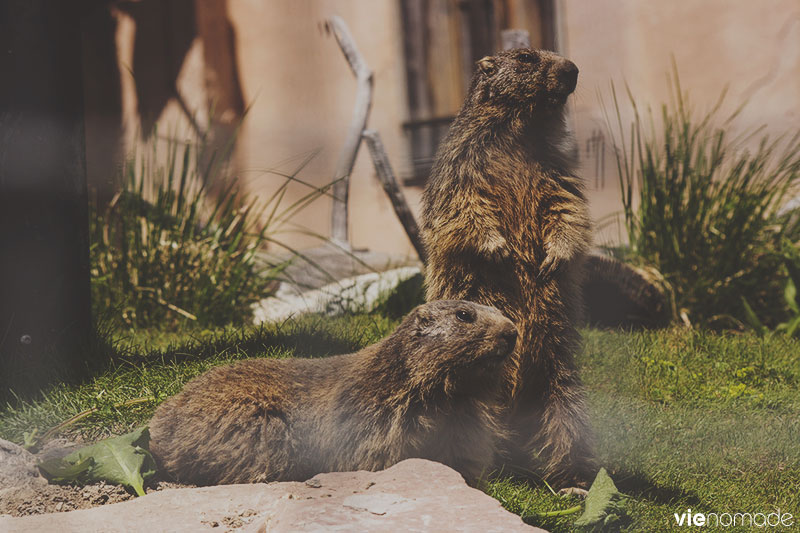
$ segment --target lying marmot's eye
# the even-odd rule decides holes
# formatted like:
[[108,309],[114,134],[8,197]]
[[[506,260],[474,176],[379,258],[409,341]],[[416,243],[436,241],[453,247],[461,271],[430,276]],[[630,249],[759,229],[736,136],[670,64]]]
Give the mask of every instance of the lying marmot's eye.
[[471,323],[475,321],[475,316],[467,311],[463,310],[456,311],[456,317],[459,321],[467,323]]
[[536,58],[533,54],[525,52],[521,53],[518,57],[519,61],[527,63],[531,63],[535,62]]

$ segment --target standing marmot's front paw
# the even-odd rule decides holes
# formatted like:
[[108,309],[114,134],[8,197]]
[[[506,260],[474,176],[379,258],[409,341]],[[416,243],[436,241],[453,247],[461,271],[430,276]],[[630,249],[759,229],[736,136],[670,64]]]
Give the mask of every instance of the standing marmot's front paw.
[[539,270],[537,274],[537,279],[544,279],[552,277],[555,273],[559,270],[562,263],[562,259],[552,255],[548,254],[540,266]]
[[503,236],[496,231],[490,231],[482,237],[478,251],[482,254],[491,257],[497,257],[501,258],[509,256],[508,246],[507,242]]
[[576,250],[574,245],[565,241],[550,241],[545,244],[546,255],[540,266],[539,270],[537,274],[537,278],[542,279],[550,277],[556,273],[576,255]]

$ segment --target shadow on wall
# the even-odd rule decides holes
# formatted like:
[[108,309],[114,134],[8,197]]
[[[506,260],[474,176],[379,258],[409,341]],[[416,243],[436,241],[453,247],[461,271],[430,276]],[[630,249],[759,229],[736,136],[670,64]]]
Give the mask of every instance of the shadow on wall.
[[[217,149],[228,142],[243,116],[245,107],[238,72],[234,29],[228,17],[227,0],[200,3],[193,0],[142,0],[136,1],[104,2],[85,16],[82,22],[85,91],[88,183],[99,206],[107,204],[118,190],[117,169],[124,154],[123,137],[121,74],[129,68],[134,81],[138,123],[134,125],[146,140],[168,103],[175,99],[198,135],[208,138],[208,153],[204,159],[209,160]],[[213,111],[209,124],[199,124],[194,117],[198,110],[188,106],[178,87],[178,80],[188,54],[197,38],[203,42],[204,87],[207,109]],[[120,65],[117,33],[120,16],[129,16],[136,25],[132,45],[133,57],[131,65]]]

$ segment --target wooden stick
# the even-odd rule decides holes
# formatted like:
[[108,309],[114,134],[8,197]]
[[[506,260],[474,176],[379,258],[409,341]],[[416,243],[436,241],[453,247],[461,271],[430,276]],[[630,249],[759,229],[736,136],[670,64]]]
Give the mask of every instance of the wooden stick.
[[332,188],[333,202],[331,225],[331,238],[341,246],[349,250],[348,231],[348,209],[349,181],[361,141],[362,132],[366,126],[372,102],[373,74],[358,50],[354,40],[343,20],[337,16],[331,16],[325,26],[327,31],[333,34],[357,81],[356,101],[350,126],[341,150],[334,177],[336,181]]
[[426,260],[425,248],[422,243],[419,228],[413,215],[397,182],[384,147],[378,132],[373,130],[365,130],[362,134],[367,143],[377,175],[393,206],[394,210],[405,230],[421,261],[425,264]]

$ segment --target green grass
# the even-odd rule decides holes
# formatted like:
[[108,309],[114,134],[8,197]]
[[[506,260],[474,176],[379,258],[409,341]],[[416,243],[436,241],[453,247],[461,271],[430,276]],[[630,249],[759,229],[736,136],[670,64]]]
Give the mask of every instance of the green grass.
[[[605,466],[621,491],[630,496],[628,531],[662,531],[675,528],[673,513],[681,514],[689,508],[701,512],[771,512],[776,508],[800,517],[800,496],[796,490],[800,483],[800,396],[797,391],[800,378],[800,343],[781,337],[760,338],[750,334],[734,336],[678,329],[664,331],[631,333],[584,331],[585,347],[580,359],[596,436],[596,449],[600,464]],[[555,519],[540,519],[535,514],[573,506],[575,501],[554,496],[545,486],[531,487],[504,479],[491,485],[488,492],[500,500],[507,509],[523,515],[529,523],[554,531],[568,531],[577,514]]]
[[[151,337],[146,331],[115,338],[116,356],[108,369],[81,385],[57,385],[42,393],[35,401],[16,401],[0,409],[0,437],[22,444],[25,433],[36,431],[39,436],[71,417],[90,409],[97,411],[58,433],[69,438],[90,441],[125,432],[147,421],[158,403],[178,392],[187,381],[212,367],[251,357],[323,356],[351,352],[376,341],[390,332],[397,322],[378,315],[357,315],[334,318],[309,317],[280,324],[244,329],[225,328],[214,331],[198,330],[187,336],[156,329]],[[153,398],[133,406],[118,406],[124,402],[141,398]]]
[[[683,513],[688,508],[701,512],[771,512],[778,508],[800,519],[800,395],[800,342],[778,336],[728,335],[680,329],[632,333],[584,330],[584,349],[579,359],[587,389],[600,465],[605,466],[621,491],[629,495],[627,531],[662,531],[676,528],[673,513]],[[0,408],[0,437],[19,442],[35,428],[41,433],[81,411],[94,407],[99,410],[65,430],[68,435],[89,440],[128,430],[146,421],[157,402],[178,391],[184,382],[212,366],[251,356],[320,356],[350,351],[378,340],[392,329],[397,321],[375,314],[326,319],[319,318],[248,330],[197,331],[193,339],[163,332],[151,338],[145,333],[118,339],[119,362],[84,385],[54,387],[37,400]],[[556,497],[545,484],[533,486],[499,475],[483,488],[511,511],[523,516],[527,522],[555,532],[570,531],[577,514],[543,519],[539,514],[576,506],[576,499]],[[113,407],[123,401],[150,396],[156,400],[128,407]]]

